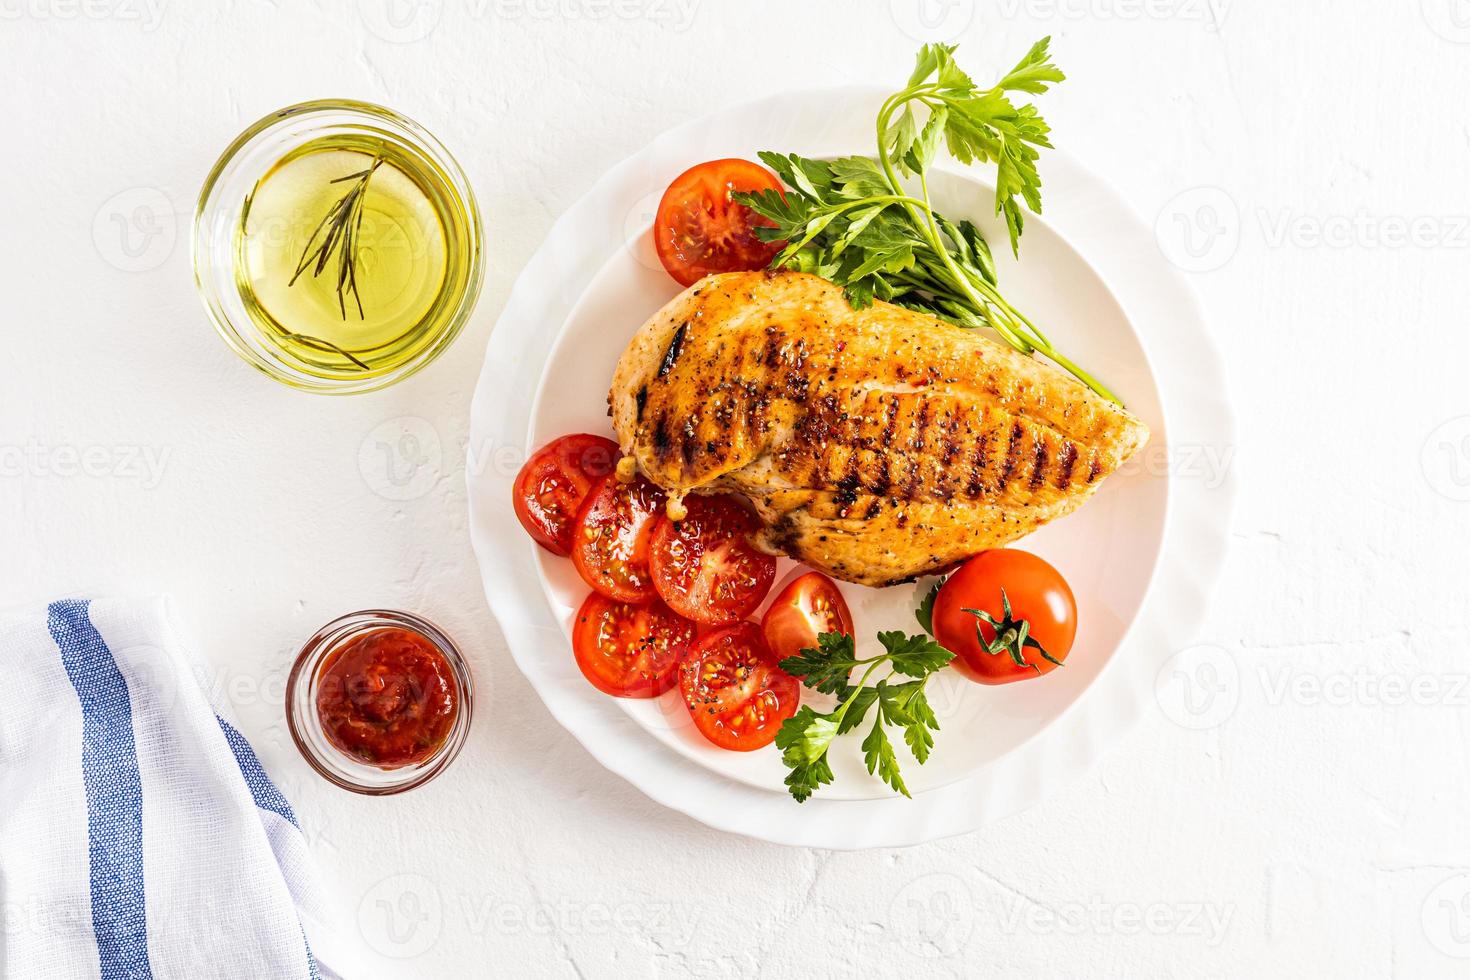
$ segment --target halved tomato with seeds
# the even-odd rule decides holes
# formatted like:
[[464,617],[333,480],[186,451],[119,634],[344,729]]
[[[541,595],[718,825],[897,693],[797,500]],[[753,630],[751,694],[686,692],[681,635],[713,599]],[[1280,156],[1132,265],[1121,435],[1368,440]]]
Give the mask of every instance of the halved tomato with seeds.
[[656,597],[653,579],[649,569],[650,539],[665,502],[664,494],[641,477],[625,484],[612,474],[598,481],[589,492],[578,515],[572,534],[571,555],[574,565],[586,583],[602,595],[627,602],[639,602]]
[[731,192],[770,190],[785,193],[776,176],[758,164],[738,157],[698,163],[675,178],[659,201],[653,232],[655,248],[663,266],[680,285],[688,287],[711,273],[758,270],[766,267],[785,243],[762,241],[754,229],[773,223],[730,199]]
[[799,571],[783,587],[769,606],[762,620],[762,630],[768,644],[779,660],[798,656],[802,650],[818,648],[818,635],[825,633],[852,635],[854,627],[850,611],[836,583],[818,571]]
[[585,677],[598,689],[613,696],[632,698],[653,698],[671,688],[676,681],[678,665],[695,638],[695,624],[675,614],[657,599],[639,604],[620,602],[592,592],[578,611],[573,630],[573,647],[578,665]]
[[612,472],[619,455],[618,445],[606,438],[589,434],[574,434],[553,440],[532,455],[520,469],[513,486],[513,509],[522,526],[538,544],[557,555],[566,556],[570,550],[573,524],[591,486],[600,478]]
[[721,625],[739,621],[757,608],[769,590],[775,575],[776,559],[758,552],[748,539],[760,527],[757,518],[731,497],[696,495],[686,499],[686,516],[678,522],[662,517],[653,533],[650,561],[655,589],[674,611],[697,622]]
[[715,631],[699,639],[687,653],[681,665],[679,679],[681,692],[699,732],[716,746],[735,751],[750,751],[770,744],[784,721],[796,713],[800,699],[800,683],[780,668],[756,624],[745,622]]

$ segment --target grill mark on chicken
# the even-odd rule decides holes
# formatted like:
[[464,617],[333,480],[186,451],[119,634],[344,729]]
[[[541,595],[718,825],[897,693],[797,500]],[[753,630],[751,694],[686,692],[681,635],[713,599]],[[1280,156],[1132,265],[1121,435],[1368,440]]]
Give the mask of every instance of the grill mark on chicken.
[[666,460],[671,453],[673,448],[672,441],[667,428],[668,417],[667,412],[662,412],[657,417],[652,430],[652,447],[657,457],[661,460]]
[[780,368],[784,359],[783,351],[784,343],[784,336],[779,329],[769,325],[766,329],[767,341],[763,353],[762,362],[769,372],[773,374]]
[[1070,486],[1073,468],[1077,457],[1077,449],[1075,444],[1069,441],[1064,443],[1058,457],[1058,467],[1057,488],[1064,490]]
[[1039,437],[1036,442],[1032,471],[1029,482],[1029,488],[1034,491],[1040,488],[1046,480],[1046,467],[1048,459],[1048,451],[1045,439]]
[[923,475],[923,451],[925,447],[931,409],[931,401],[927,398],[921,401],[914,429],[914,435],[910,444],[912,451],[907,477],[901,492],[902,500],[914,500],[918,495],[920,481]]
[[961,446],[957,436],[959,425],[958,419],[952,415],[947,415],[941,425],[944,434],[942,443],[941,460],[947,471],[961,450]]
[[859,435],[861,427],[860,419],[855,418],[843,408],[839,412],[837,420],[839,438],[828,448],[833,454],[834,469],[840,469],[844,478],[852,481],[855,492],[861,488],[860,464],[861,460]]
[[850,473],[837,481],[834,501],[838,507],[840,516],[845,516],[849,508],[857,501],[859,492],[859,485],[856,473]]
[[698,452],[697,416],[691,416],[686,419],[682,428],[681,455],[687,467],[692,464]]
[[689,324],[686,320],[675,332],[665,352],[657,373],[658,379],[663,379],[673,368],[681,353]]
[[711,277],[673,301],[636,334],[617,368],[609,404],[622,447],[650,480],[672,492],[730,492],[745,496],[763,521],[755,540],[762,549],[796,558],[844,580],[876,585],[894,583],[950,565],[987,548],[1000,546],[1072,510],[1147,439],[1143,425],[1048,366],[929,317],[880,302],[852,311],[839,288],[808,274],[762,272]]
[[892,482],[891,478],[890,461],[894,458],[889,452],[896,428],[899,406],[897,397],[890,397],[887,402],[886,415],[881,441],[876,450],[881,454],[878,476],[871,489],[874,494],[880,496],[888,493]]
[[1024,434],[1024,429],[1018,418],[1012,424],[1004,457],[1004,464],[998,485],[998,489],[1009,486],[1012,476],[1019,461],[1020,442]]
[[941,500],[950,501],[955,495],[955,485],[958,478],[953,466],[954,461],[961,451],[961,446],[957,436],[960,422],[953,411],[948,411],[941,418],[938,427],[942,434],[941,443],[940,465],[935,493]]
[[988,457],[991,435],[989,431],[984,431],[977,440],[972,461],[969,481],[965,489],[966,496],[973,500],[978,498],[985,490],[985,476],[989,463]]

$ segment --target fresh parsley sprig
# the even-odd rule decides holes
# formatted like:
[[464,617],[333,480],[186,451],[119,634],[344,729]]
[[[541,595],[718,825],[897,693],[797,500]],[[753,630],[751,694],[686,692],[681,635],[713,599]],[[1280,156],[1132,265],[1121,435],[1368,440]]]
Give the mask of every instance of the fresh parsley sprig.
[[[780,666],[789,673],[803,677],[804,685],[839,698],[836,708],[823,714],[806,705],[784,723],[774,739],[790,772],[785,781],[792,796],[800,803],[834,779],[828,756],[834,738],[861,727],[873,706],[877,706],[873,725],[861,743],[866,767],[899,793],[909,797],[886,726],[901,729],[903,738],[918,763],[927,762],[934,744],[933,734],[940,726],[924,691],[930,677],[953,659],[954,654],[938,645],[930,635],[906,635],[900,631],[880,632],[877,637],[885,652],[868,658],[857,658],[853,636],[834,633],[820,634],[817,648],[804,650],[797,656],[782,660]],[[875,673],[886,664],[888,674],[874,681]],[[932,591],[919,615],[922,624],[924,607],[932,609]],[[856,685],[850,679],[858,669],[862,671]]]
[[[1041,212],[1039,148],[1050,147],[1048,126],[1031,104],[1015,105],[1009,93],[1041,94],[1066,76],[1049,60],[1049,38],[1043,38],[995,85],[982,89],[954,62],[954,45],[930,44],[921,48],[907,86],[884,101],[876,117],[877,156],[820,161],[789,154],[762,152],[759,157],[787,184],[787,193],[770,190],[732,195],[772,223],[756,230],[764,240],[787,242],[771,264],[811,272],[842,285],[854,308],[864,308],[877,298],[935,315],[963,327],[989,326],[1022,354],[1041,353],[1110,400],[1118,400],[1102,383],[1058,351],[1038,327],[1000,295],[992,253],[978,229],[969,221],[954,222],[933,210],[926,175],[942,143],[961,163],[994,163],[997,167],[995,209],[1004,218],[1013,252],[1017,254],[1026,209]],[[910,193],[902,178],[917,180],[917,191]]]

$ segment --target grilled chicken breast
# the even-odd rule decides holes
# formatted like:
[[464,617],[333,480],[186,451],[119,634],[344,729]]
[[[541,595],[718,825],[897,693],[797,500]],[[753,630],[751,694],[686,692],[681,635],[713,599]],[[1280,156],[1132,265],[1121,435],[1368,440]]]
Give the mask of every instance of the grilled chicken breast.
[[790,556],[845,581],[880,587],[943,570],[983,550],[1004,545],[1073,510],[1147,440],[1148,429],[1136,418],[1045,363],[931,317],[880,301],[863,310],[852,310],[839,287],[818,277],[793,271],[712,275],[679,295],[643,325],[626,348],[615,371],[610,397],[611,416],[623,450],[642,474],[671,494],[671,512],[687,492],[732,492],[748,499],[765,524],[755,543],[770,553]]

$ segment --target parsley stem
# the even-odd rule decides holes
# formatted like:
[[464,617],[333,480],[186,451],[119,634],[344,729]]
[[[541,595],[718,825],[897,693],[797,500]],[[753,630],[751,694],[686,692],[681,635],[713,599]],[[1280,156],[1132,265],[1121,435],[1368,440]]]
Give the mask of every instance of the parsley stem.
[[[986,291],[996,302],[987,303],[975,294],[975,284],[958,267],[946,247],[930,202],[926,176],[923,171],[919,172],[922,200],[907,198],[889,155],[887,143],[888,126],[893,112],[906,102],[922,96],[926,92],[939,90],[932,85],[907,89],[890,97],[880,109],[877,123],[879,160],[886,177],[896,196],[905,197],[905,206],[916,225],[922,229],[927,225],[926,241],[943,264],[950,280],[976,310],[984,314],[998,306],[1003,312],[1009,312],[1009,307],[992,288]],[[1006,319],[991,312],[986,318],[1008,344],[1028,355],[1033,347]]]
[[[896,195],[903,195],[903,187],[892,164],[887,147],[887,137],[889,120],[894,110],[904,103],[916,97],[925,87],[906,89],[888,98],[880,109],[877,121],[877,137],[879,160],[889,183]],[[906,205],[913,220],[917,223],[919,218],[912,205]],[[926,88],[938,90],[934,85]]]
[[[975,284],[960,270],[949,250],[944,247],[941,233],[933,210],[931,206],[926,174],[921,171],[918,175],[921,190],[924,212],[928,225],[930,242],[951,276],[966,292],[973,303],[978,307],[983,305],[981,298],[975,295]],[[1028,346],[1028,342],[1019,336],[1010,323],[997,326],[997,330],[1014,346],[1023,347]],[[992,318],[993,326],[997,322]]]
[[888,659],[888,655],[880,655],[868,661],[858,661],[858,663],[869,663],[859,682],[848,696],[830,716],[839,726],[848,709],[856,702],[861,691],[867,684],[868,679],[881,663]]
[[[917,173],[921,190],[921,200],[906,195],[889,152],[888,139],[890,121],[894,113],[908,102],[917,101],[933,112],[937,106],[929,97],[940,92],[939,84],[911,86],[889,97],[881,106],[877,117],[878,157],[885,176],[894,194],[888,197],[866,199],[866,203],[901,203],[942,265],[938,271],[957,291],[952,298],[964,302],[987,322],[1007,344],[1026,355],[1039,351],[1103,397],[1121,405],[1121,400],[1095,377],[1054,348],[1044,333],[1027,317],[1008,303],[993,285],[959,267],[947,246],[931,203],[926,174],[922,168]],[[913,285],[933,293],[931,285],[910,280]],[[821,229],[803,239],[802,245],[809,243]],[[865,201],[859,201],[843,205],[840,212]],[[941,95],[937,104],[942,107],[945,98]],[[987,95],[998,93],[998,87],[991,89]]]

